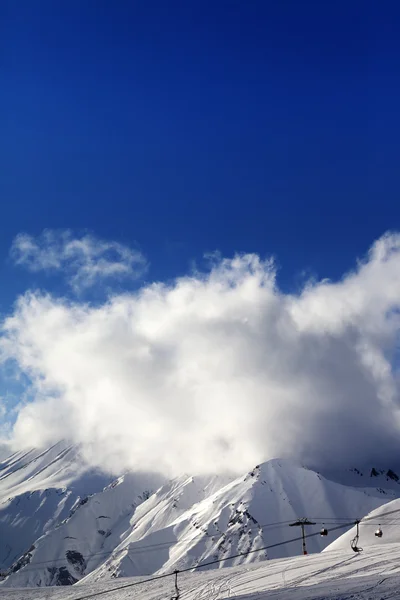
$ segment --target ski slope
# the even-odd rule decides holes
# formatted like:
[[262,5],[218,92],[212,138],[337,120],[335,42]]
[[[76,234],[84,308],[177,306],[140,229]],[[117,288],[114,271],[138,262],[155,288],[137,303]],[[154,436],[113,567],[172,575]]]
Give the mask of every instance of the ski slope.
[[[350,469],[346,472],[333,474],[331,480],[314,471],[285,460],[275,459],[257,466],[240,477],[220,475],[195,477],[185,475],[168,481],[156,474],[126,473],[115,479],[89,470],[82,460],[77,448],[61,442],[47,449],[18,452],[0,462],[0,570],[4,575],[0,584],[0,598],[6,588],[70,585],[79,582],[92,585],[117,578],[159,575],[178,569],[190,569],[205,561],[219,561],[212,567],[217,569],[296,555],[301,552],[301,544],[279,545],[265,552],[256,550],[299,535],[299,530],[289,529],[289,523],[306,516],[317,522],[307,531],[318,532],[323,522],[330,528],[344,516],[361,517],[400,496],[399,477],[392,471]],[[316,536],[308,540],[308,552],[319,552],[342,533],[331,530],[327,538]],[[393,539],[384,536],[385,541],[400,541],[395,535]],[[228,559],[232,554],[241,554],[234,560]]]
[[[400,598],[400,543],[382,546],[370,548],[359,555],[353,553],[349,547],[345,550],[328,552],[302,557],[274,560],[252,565],[244,565],[237,567],[178,575],[179,600],[281,600],[289,598],[295,600],[386,600]],[[89,598],[97,598],[101,600],[171,600],[174,596],[174,576],[169,576],[155,581],[139,584],[140,578],[122,579],[117,581],[87,584],[81,583],[68,588],[14,589],[4,589],[1,593],[2,600],[83,600]]]
[[[236,479],[213,493],[211,489],[204,488],[205,499],[200,499],[203,481],[197,491],[198,482],[195,478],[174,482],[172,491],[169,485],[164,487],[138,509],[132,524],[132,530],[104,563],[89,575],[90,580],[95,581],[102,578],[132,576],[148,573],[160,574],[170,570],[187,568],[205,561],[218,559],[220,568],[232,564],[225,560],[227,556],[252,551],[249,555],[236,558],[234,564],[238,564],[288,556],[299,553],[300,547],[282,545],[265,552],[253,552],[258,549],[298,535],[298,531],[289,528],[289,523],[306,514],[317,517],[319,522],[311,530],[319,532],[322,518],[329,522],[343,515],[363,515],[370,511],[369,506],[377,507],[390,499],[389,493],[370,488],[351,488],[327,480],[317,473],[284,460],[274,459],[256,467],[244,476]],[[308,540],[309,552],[321,551],[330,540],[316,536]],[[188,493],[200,500],[194,505],[187,501]],[[331,533],[330,539],[339,535],[341,531]],[[217,487],[218,480],[213,479],[213,488]],[[157,544],[164,544],[163,548],[157,550]]]
[[[318,532],[324,519],[327,524],[344,515],[364,515],[392,498],[395,492],[371,487],[355,488],[329,481],[316,472],[283,460],[274,459],[258,466],[244,475],[233,480],[222,476],[198,477],[180,477],[166,483],[144,502],[139,502],[139,490],[149,486],[149,475],[138,484],[138,475],[128,474],[119,478],[103,490],[75,504],[67,518],[42,534],[14,565],[0,587],[31,587],[55,585],[70,585],[82,579],[89,582],[115,578],[161,574],[178,569],[192,568],[201,562],[218,560],[217,568],[232,566],[232,561],[227,558],[235,553],[241,555],[233,561],[234,565],[244,564],[301,553],[301,545],[278,545],[267,552],[256,550],[298,536],[299,530],[288,529],[290,523],[305,515],[317,520],[311,531]],[[307,544],[310,552],[319,552],[342,531],[332,531],[328,538],[312,537]]]
[[[383,546],[394,543],[400,543],[400,499],[396,499],[374,510],[365,516],[361,521],[359,525],[359,541],[358,545],[364,549],[368,549],[375,546]],[[356,527],[353,527],[337,539],[327,547],[325,551],[339,551],[347,548],[356,534]],[[380,528],[382,531],[382,537],[376,537],[374,532]]]

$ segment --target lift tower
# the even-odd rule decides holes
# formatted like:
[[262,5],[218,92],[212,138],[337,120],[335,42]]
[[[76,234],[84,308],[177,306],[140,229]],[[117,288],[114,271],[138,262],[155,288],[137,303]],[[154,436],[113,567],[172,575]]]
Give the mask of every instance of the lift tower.
[[302,535],[302,545],[303,555],[307,555],[306,543],[305,532],[305,527],[311,525],[315,525],[316,523],[311,521],[306,518],[302,518],[300,519],[299,519],[295,522],[289,525],[291,527],[297,526],[301,527]]

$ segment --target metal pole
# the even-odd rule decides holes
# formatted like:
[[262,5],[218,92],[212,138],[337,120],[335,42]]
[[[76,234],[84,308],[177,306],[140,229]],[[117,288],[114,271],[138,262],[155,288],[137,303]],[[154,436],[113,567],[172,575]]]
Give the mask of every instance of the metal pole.
[[302,532],[302,536],[303,540],[302,541],[303,555],[307,555],[306,545],[305,532],[305,527],[303,522],[301,525]]
[[307,518],[302,518],[291,524],[290,523],[290,527],[297,526],[301,527],[302,535],[302,549],[303,555],[307,555],[306,543],[305,526],[308,525],[314,525],[317,523],[309,521]]
[[176,594],[174,598],[174,600],[179,600],[180,596],[180,591],[178,587],[178,575],[179,571],[177,570],[174,571],[175,575],[175,590]]

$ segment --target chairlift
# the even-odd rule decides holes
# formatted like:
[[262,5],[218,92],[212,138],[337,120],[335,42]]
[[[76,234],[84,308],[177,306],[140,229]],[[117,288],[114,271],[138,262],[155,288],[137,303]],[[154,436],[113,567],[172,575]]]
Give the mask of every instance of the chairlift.
[[324,526],[320,531],[320,535],[322,536],[326,536],[328,535],[328,531]]
[[362,548],[357,545],[359,541],[359,527],[360,521],[358,518],[355,523],[356,527],[356,533],[355,537],[351,540],[350,544],[353,551],[357,553],[358,553],[362,552]]
[[383,534],[381,527],[379,526],[380,527],[376,530],[374,535],[379,538],[382,538]]

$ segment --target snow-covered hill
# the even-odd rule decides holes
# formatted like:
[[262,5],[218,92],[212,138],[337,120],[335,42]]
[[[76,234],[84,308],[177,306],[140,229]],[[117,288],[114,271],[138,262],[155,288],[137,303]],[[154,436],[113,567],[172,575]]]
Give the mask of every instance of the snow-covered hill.
[[[132,523],[132,531],[103,565],[89,576],[92,580],[108,576],[130,576],[148,573],[162,573],[169,570],[186,568],[208,560],[221,560],[221,567],[292,555],[300,552],[301,545],[283,545],[266,552],[252,553],[233,560],[227,560],[228,556],[255,550],[299,535],[298,530],[289,529],[289,524],[298,518],[307,516],[316,520],[317,524],[309,531],[318,531],[323,520],[329,522],[342,515],[367,513],[370,507],[377,507],[387,500],[390,493],[374,489],[354,489],[327,480],[317,473],[282,460],[273,460],[259,466],[200,501],[188,510],[180,498],[185,498],[188,487],[195,485],[195,480],[190,479],[182,483],[178,490],[174,486],[172,501],[170,488],[164,488],[138,510]],[[318,536],[309,540],[308,547],[310,552],[318,552],[327,544],[326,539]],[[164,544],[161,552],[158,544]],[[154,522],[153,513],[157,515]]]
[[[400,598],[400,544],[388,544],[382,547],[373,547],[359,555],[346,551],[326,552],[309,556],[274,560],[254,565],[247,565],[221,570],[197,571],[193,573],[178,574],[178,585],[181,600],[286,600],[290,599],[297,600],[394,600]],[[36,588],[17,589],[7,588],[1,591],[1,600],[78,600],[86,598],[104,600],[165,600],[175,598],[174,576],[168,576],[151,582],[147,580],[142,584],[140,578],[132,578],[94,583],[87,583],[83,581],[72,587],[40,589]]]
[[[359,525],[359,541],[358,546],[366,549],[375,546],[380,546],[393,543],[400,543],[400,499],[396,499],[374,510],[368,514],[361,521]],[[356,534],[356,526],[354,526],[326,548],[326,551],[330,551],[343,550],[350,547],[350,543]],[[375,536],[375,533],[380,528],[382,532],[382,537]]]
[[76,449],[62,442],[42,451],[32,450],[14,453],[0,463],[0,570],[5,571],[28,549],[39,536],[55,527],[69,515],[75,503],[84,495],[96,492],[104,487],[110,478],[86,468]]
[[[41,451],[36,449],[17,452],[0,462],[0,571],[7,572],[18,564],[20,559],[32,546],[37,539],[46,533],[57,529],[59,525],[69,519],[72,513],[92,495],[102,490],[113,481],[113,477],[91,470],[83,460],[78,449],[63,442]],[[156,488],[163,480],[159,477],[136,477],[138,488],[141,493],[150,479]]]
[[[145,475],[126,474],[101,491],[87,498],[80,498],[73,504],[63,522],[59,521],[41,532],[19,562],[14,562],[11,572],[2,584],[7,587],[69,584],[79,580],[93,582],[106,578],[147,575],[196,566],[200,562],[219,559],[221,567],[264,560],[267,556],[264,551],[241,556],[233,561],[227,559],[230,555],[259,549],[266,545],[297,537],[299,529],[289,529],[289,524],[301,516],[313,519],[317,523],[308,531],[318,531],[323,521],[330,523],[345,516],[362,516],[396,496],[395,490],[384,490],[379,487],[354,488],[330,481],[313,471],[282,460],[273,460],[256,467],[244,476],[235,479],[224,477],[181,477],[165,484],[144,502],[140,490],[154,489],[155,480]],[[294,555],[301,553],[301,545],[297,543],[280,546],[268,552],[268,558]],[[318,552],[330,541],[316,535],[308,541],[309,552]]]
[[79,454],[78,449],[64,442],[60,442],[44,450],[32,449],[14,453],[0,462],[0,499],[8,494],[16,496],[35,489],[45,489],[46,487],[59,488],[69,487],[79,493],[83,491],[88,494],[99,490],[109,478],[97,473],[88,470]]

